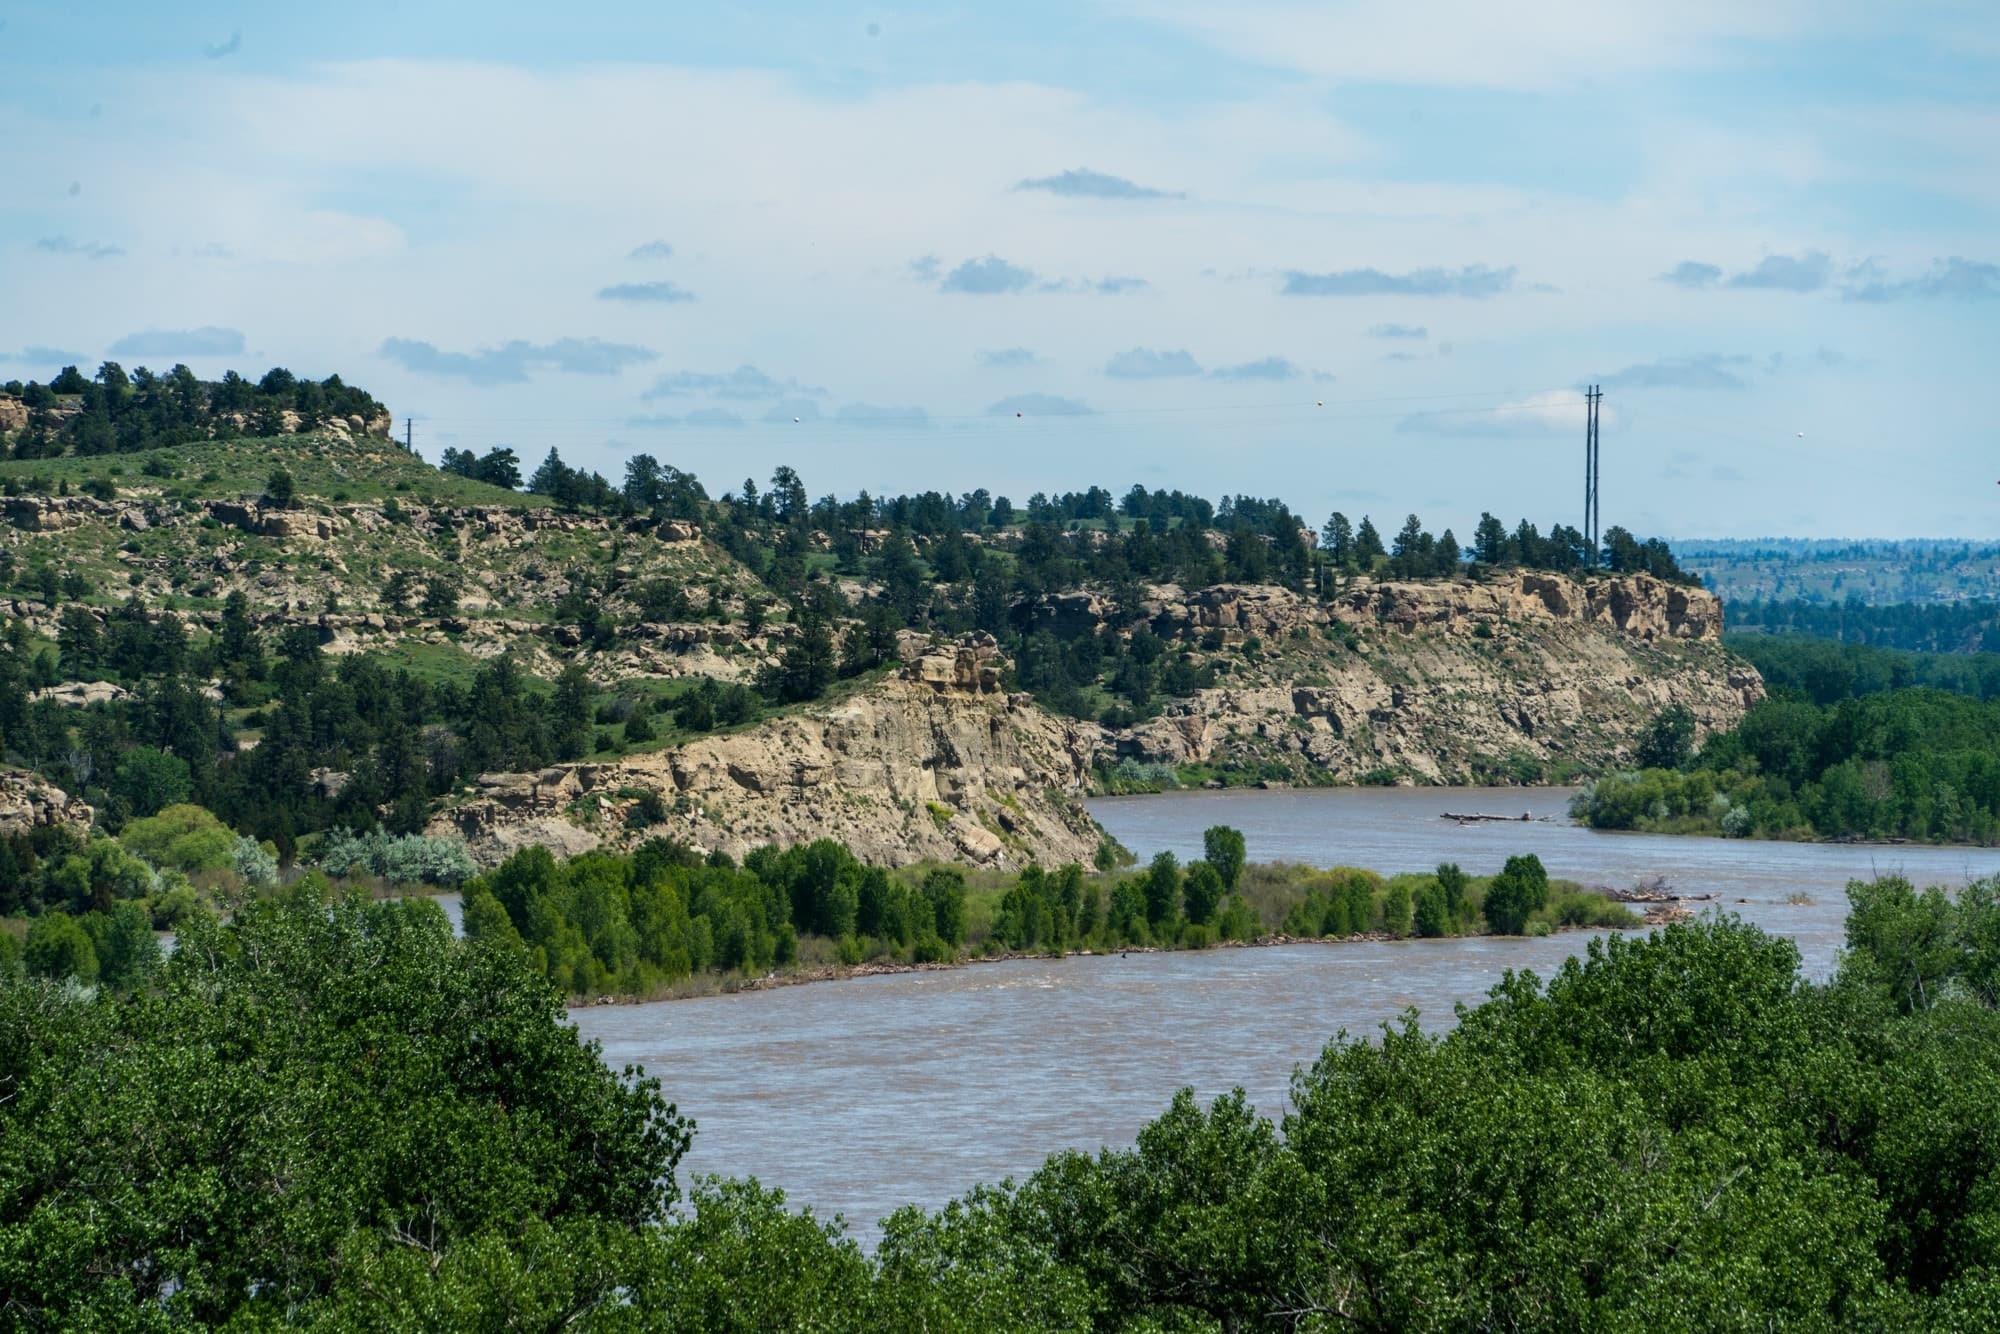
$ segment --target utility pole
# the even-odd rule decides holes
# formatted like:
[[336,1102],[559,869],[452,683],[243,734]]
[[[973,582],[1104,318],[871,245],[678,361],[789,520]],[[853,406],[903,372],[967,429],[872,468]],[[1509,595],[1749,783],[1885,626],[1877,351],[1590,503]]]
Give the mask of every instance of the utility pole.
[[407,453],[414,453],[413,444],[413,419],[406,416],[406,430],[405,447]]
[[1587,563],[1593,567],[1597,564],[1600,538],[1599,529],[1599,406],[1602,396],[1600,386],[1592,385],[1587,388],[1585,505],[1583,535],[1589,551]]

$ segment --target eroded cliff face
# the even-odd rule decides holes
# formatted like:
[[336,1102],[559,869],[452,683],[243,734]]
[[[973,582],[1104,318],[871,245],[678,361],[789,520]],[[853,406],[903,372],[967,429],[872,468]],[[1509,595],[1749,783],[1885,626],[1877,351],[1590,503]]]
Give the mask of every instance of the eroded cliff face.
[[[746,731],[612,762],[556,766],[537,774],[486,774],[474,796],[439,815],[432,832],[463,834],[476,859],[491,865],[522,846],[543,843],[562,855],[664,835],[737,856],[760,844],[837,838],[873,864],[950,859],[1000,867],[1090,860],[1100,836],[1080,804],[1104,764],[1205,765],[1298,782],[1544,782],[1627,763],[1639,732],[1662,706],[1687,705],[1703,733],[1731,726],[1763,692],[1757,673],[1721,650],[1721,604],[1710,595],[1641,577],[1582,581],[1524,571],[1476,584],[1375,584],[1351,588],[1326,604],[1269,586],[1158,587],[1135,620],[1219,673],[1217,686],[1168,703],[1160,716],[1123,730],[1058,717],[1002,685],[1005,662],[983,635],[941,648],[906,635],[902,670],[889,679]],[[1081,593],[1053,600],[1046,610],[1073,631],[1121,622],[1106,599]],[[658,794],[667,819],[647,826],[638,817],[642,793]]]
[[[477,796],[439,816],[432,831],[461,833],[478,861],[492,864],[522,846],[541,842],[563,854],[663,835],[739,857],[757,845],[838,838],[864,861],[891,866],[929,859],[1002,866],[1090,861],[1100,837],[1081,804],[1099,742],[1099,728],[1054,717],[1023,695],[1001,690],[1001,663],[988,640],[913,655],[897,675],[829,704],[779,718],[747,731],[610,763],[562,765],[535,775],[487,775]],[[657,793],[669,811],[665,822],[641,828],[634,814],[640,792]]]
[[65,826],[80,835],[87,835],[94,817],[94,810],[80,798],[71,797],[33,773],[9,769],[0,772],[0,837],[25,837],[43,826]]
[[1432,782],[1546,781],[1629,762],[1639,731],[1663,706],[1684,705],[1694,713],[1700,735],[1731,727],[1764,692],[1755,670],[1722,651],[1722,604],[1713,595],[1640,576],[1582,580],[1523,570],[1478,583],[1370,584],[1345,591],[1325,605],[1273,587],[1217,586],[1188,595],[1166,588],[1147,610],[1156,633],[1220,642],[1228,670],[1215,687],[1168,705],[1162,716],[1107,738],[1117,756],[1144,764],[1214,764],[1282,771],[1302,782],[1381,780]]

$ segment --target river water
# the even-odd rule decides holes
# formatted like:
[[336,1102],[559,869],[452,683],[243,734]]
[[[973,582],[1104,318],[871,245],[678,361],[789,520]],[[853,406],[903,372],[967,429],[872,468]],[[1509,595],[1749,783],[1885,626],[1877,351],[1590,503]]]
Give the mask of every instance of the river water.
[[[906,1202],[935,1208],[976,1183],[1029,1173],[1054,1149],[1126,1145],[1182,1085],[1208,1099],[1240,1083],[1269,1116],[1283,1112],[1290,1073],[1342,1029],[1361,1036],[1414,1007],[1429,1028],[1448,1024],[1455,1001],[1477,1002],[1509,967],[1546,974],[1592,937],[1570,934],[1535,940],[1472,939],[1319,945],[996,963],[681,1001],[581,1009],[572,1016],[613,1067],[642,1064],[698,1128],[682,1171],[755,1176],[822,1214],[842,1213],[865,1241],[880,1218]],[[1599,833],[1567,824],[1565,789],[1343,789],[1182,794],[1098,800],[1091,808],[1102,825],[1144,860],[1161,849],[1198,857],[1202,829],[1220,822],[1243,830],[1252,859],[1418,871],[1452,859],[1473,874],[1494,871],[1513,852],[1536,852],[1553,875],[1612,886],[1663,875],[1679,893],[1718,893],[1718,905],[1798,942],[1809,975],[1824,976],[1836,961],[1848,879],[1898,871],[1925,885],[2000,873],[2000,850],[1765,843]],[[1456,824],[1442,812],[1531,815],[1529,822]]]

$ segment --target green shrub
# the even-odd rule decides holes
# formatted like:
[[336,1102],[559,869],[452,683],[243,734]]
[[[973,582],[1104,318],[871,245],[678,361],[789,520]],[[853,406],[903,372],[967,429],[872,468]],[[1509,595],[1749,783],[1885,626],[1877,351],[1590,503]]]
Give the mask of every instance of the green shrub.
[[343,829],[328,834],[316,858],[321,869],[333,876],[373,875],[393,884],[423,883],[453,888],[478,873],[461,839],[417,834],[395,835],[379,830],[359,835]]
[[55,910],[44,914],[31,924],[23,951],[24,964],[30,975],[53,979],[72,977],[84,983],[96,982],[98,975],[98,963],[93,942],[83,926],[66,912]]

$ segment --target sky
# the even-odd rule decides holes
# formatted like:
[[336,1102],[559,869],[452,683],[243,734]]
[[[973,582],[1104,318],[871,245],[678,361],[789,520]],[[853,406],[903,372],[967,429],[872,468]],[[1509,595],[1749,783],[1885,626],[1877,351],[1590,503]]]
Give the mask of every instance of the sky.
[[0,379],[46,379],[65,363],[340,374],[410,421],[419,452],[511,445],[531,467],[549,451],[613,477],[640,450],[698,474],[715,494],[793,465],[815,495],[985,489],[1014,499],[1099,485],[1277,496],[1316,522],[1333,509],[1469,532],[1481,512],[1580,523],[1584,385],[1603,386],[1602,522],[1669,536],[1965,536],[1999,534],[2000,10],[1987,1],[1891,6],[1854,0],[1519,0],[1197,4],[1168,0],[923,6],[349,3],[0,4]]

